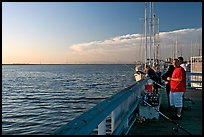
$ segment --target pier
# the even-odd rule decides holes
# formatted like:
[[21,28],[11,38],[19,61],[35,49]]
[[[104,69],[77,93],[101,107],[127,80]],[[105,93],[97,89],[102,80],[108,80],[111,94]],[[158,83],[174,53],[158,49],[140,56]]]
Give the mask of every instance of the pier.
[[[50,134],[59,135],[178,135],[186,135],[188,134],[179,128],[177,130],[177,125],[160,115],[158,119],[148,119],[140,124],[138,121],[138,114],[139,106],[142,101],[141,95],[145,90],[144,86],[149,79],[144,78],[139,81],[122,90],[116,94],[98,104],[78,117],[66,124],[61,126],[52,133]],[[193,135],[202,135],[202,87],[197,87],[200,89],[196,89],[196,87],[187,87],[184,97],[192,100],[192,109],[185,108],[182,116],[182,120],[175,120],[175,122]],[[174,121],[171,116],[176,113],[167,112],[167,96],[166,91],[160,89],[161,102],[160,111],[165,115]],[[202,75],[202,73],[190,73],[186,76],[190,77],[196,75]],[[197,82],[202,83],[202,80],[196,81],[187,79],[186,83],[190,83]],[[184,101],[184,106],[187,105]]]
[[[192,109],[188,108],[187,107],[185,103],[184,104],[184,108],[181,120],[175,120],[177,123],[188,131],[193,135],[202,135],[202,90],[200,89],[187,89],[186,93],[185,94],[185,98],[190,98],[192,101]],[[164,117],[160,115],[159,119],[157,121],[156,119],[148,120],[144,121],[143,123],[135,122],[130,131],[127,135],[189,135],[181,129],[178,128],[178,131],[175,131],[172,129],[178,127],[170,121],[168,120]],[[162,99],[160,110],[163,114],[170,118],[175,114],[172,112],[167,112],[167,95],[165,91],[161,91]]]

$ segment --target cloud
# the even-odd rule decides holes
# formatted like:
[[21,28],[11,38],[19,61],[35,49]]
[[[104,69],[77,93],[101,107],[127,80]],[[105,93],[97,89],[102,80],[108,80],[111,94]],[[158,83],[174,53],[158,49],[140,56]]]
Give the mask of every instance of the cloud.
[[177,54],[172,52],[176,50],[176,40],[177,42],[178,56],[182,55],[186,61],[187,60],[191,57],[189,56],[195,56],[199,55],[199,51],[198,53],[199,48],[202,49],[202,28],[197,28],[199,29],[187,29],[177,30],[169,32],[161,32],[160,35],[161,49],[160,54],[161,52],[161,57],[165,58],[171,56],[169,57],[173,57],[173,54]]
[[132,46],[136,44],[133,42],[137,42],[139,40],[140,34],[127,34],[127,35],[115,37],[105,40],[101,41],[95,41],[87,43],[81,43],[73,45],[70,48],[75,52],[87,51],[98,50],[115,50],[115,48],[119,49],[123,48],[127,48],[129,46],[127,45]]
[[[85,43],[81,43],[72,45],[69,48],[69,53],[68,57],[70,63],[133,63],[136,61],[143,61],[144,59],[144,38],[141,38],[141,34],[128,34],[126,35],[114,37],[107,39],[98,41],[94,41]],[[190,57],[192,53],[189,52],[192,46],[191,47],[191,42],[192,42],[194,46],[197,42],[197,48],[200,46],[201,49],[202,47],[203,46],[198,45],[202,43],[202,28],[197,28],[199,29],[186,29],[178,30],[167,32],[160,32],[159,37],[160,44],[159,53],[160,58],[163,59],[167,58],[173,55],[173,47],[175,47],[176,38],[177,40],[179,55],[182,54],[186,59]],[[196,48],[195,45],[194,48]]]

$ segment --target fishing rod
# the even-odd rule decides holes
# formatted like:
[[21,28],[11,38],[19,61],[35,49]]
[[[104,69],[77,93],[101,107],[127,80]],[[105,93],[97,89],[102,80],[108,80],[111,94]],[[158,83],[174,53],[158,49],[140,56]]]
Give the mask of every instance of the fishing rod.
[[133,70],[135,73],[135,69],[134,69],[128,65],[126,64],[122,64],[129,68]]
[[[122,64],[125,65],[127,67],[131,69],[138,74],[140,74],[145,75],[146,73],[142,71],[137,71],[128,65],[126,64]],[[154,83],[165,89],[167,88],[163,86],[155,81],[151,79]]]
[[166,90],[166,87],[163,86],[155,81],[151,79],[153,82]]
[[[165,89],[167,88],[163,86],[155,81],[156,80],[151,79],[154,83]],[[137,74],[140,74],[145,75],[146,73],[142,71],[136,71]]]
[[[176,122],[165,115],[157,109],[147,102],[148,101],[143,100],[143,102],[147,104],[148,106],[152,107],[155,111],[159,112],[160,116],[161,115],[171,122],[177,126],[177,128],[172,128],[172,130],[178,132],[178,128],[182,129],[184,131],[190,135],[193,135],[191,133],[177,123]],[[139,96],[139,98],[140,98],[140,97]]]

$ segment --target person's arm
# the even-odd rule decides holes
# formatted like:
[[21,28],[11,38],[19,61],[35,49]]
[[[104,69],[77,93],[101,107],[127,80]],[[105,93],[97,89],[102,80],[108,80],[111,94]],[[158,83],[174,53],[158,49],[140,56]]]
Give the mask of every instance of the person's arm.
[[167,84],[165,85],[169,84],[169,81],[164,81],[164,84]]
[[180,71],[178,78],[167,77],[167,80],[171,81],[172,79],[172,81],[181,82],[182,80],[182,71]]
[[172,81],[181,82],[182,80],[183,79],[175,78],[167,77],[167,80],[171,81],[172,79]]
[[149,71],[151,70],[146,70],[145,77],[149,77]]

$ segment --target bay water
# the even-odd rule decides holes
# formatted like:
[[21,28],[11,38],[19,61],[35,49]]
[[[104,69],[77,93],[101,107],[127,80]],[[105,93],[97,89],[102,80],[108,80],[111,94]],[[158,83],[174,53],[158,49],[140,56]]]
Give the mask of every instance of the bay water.
[[104,100],[117,93],[134,82],[133,69],[134,65],[115,64],[87,65],[82,65],[2,65],[2,134],[6,135],[10,134],[11,135],[47,135],[52,133],[57,129],[75,118]]

